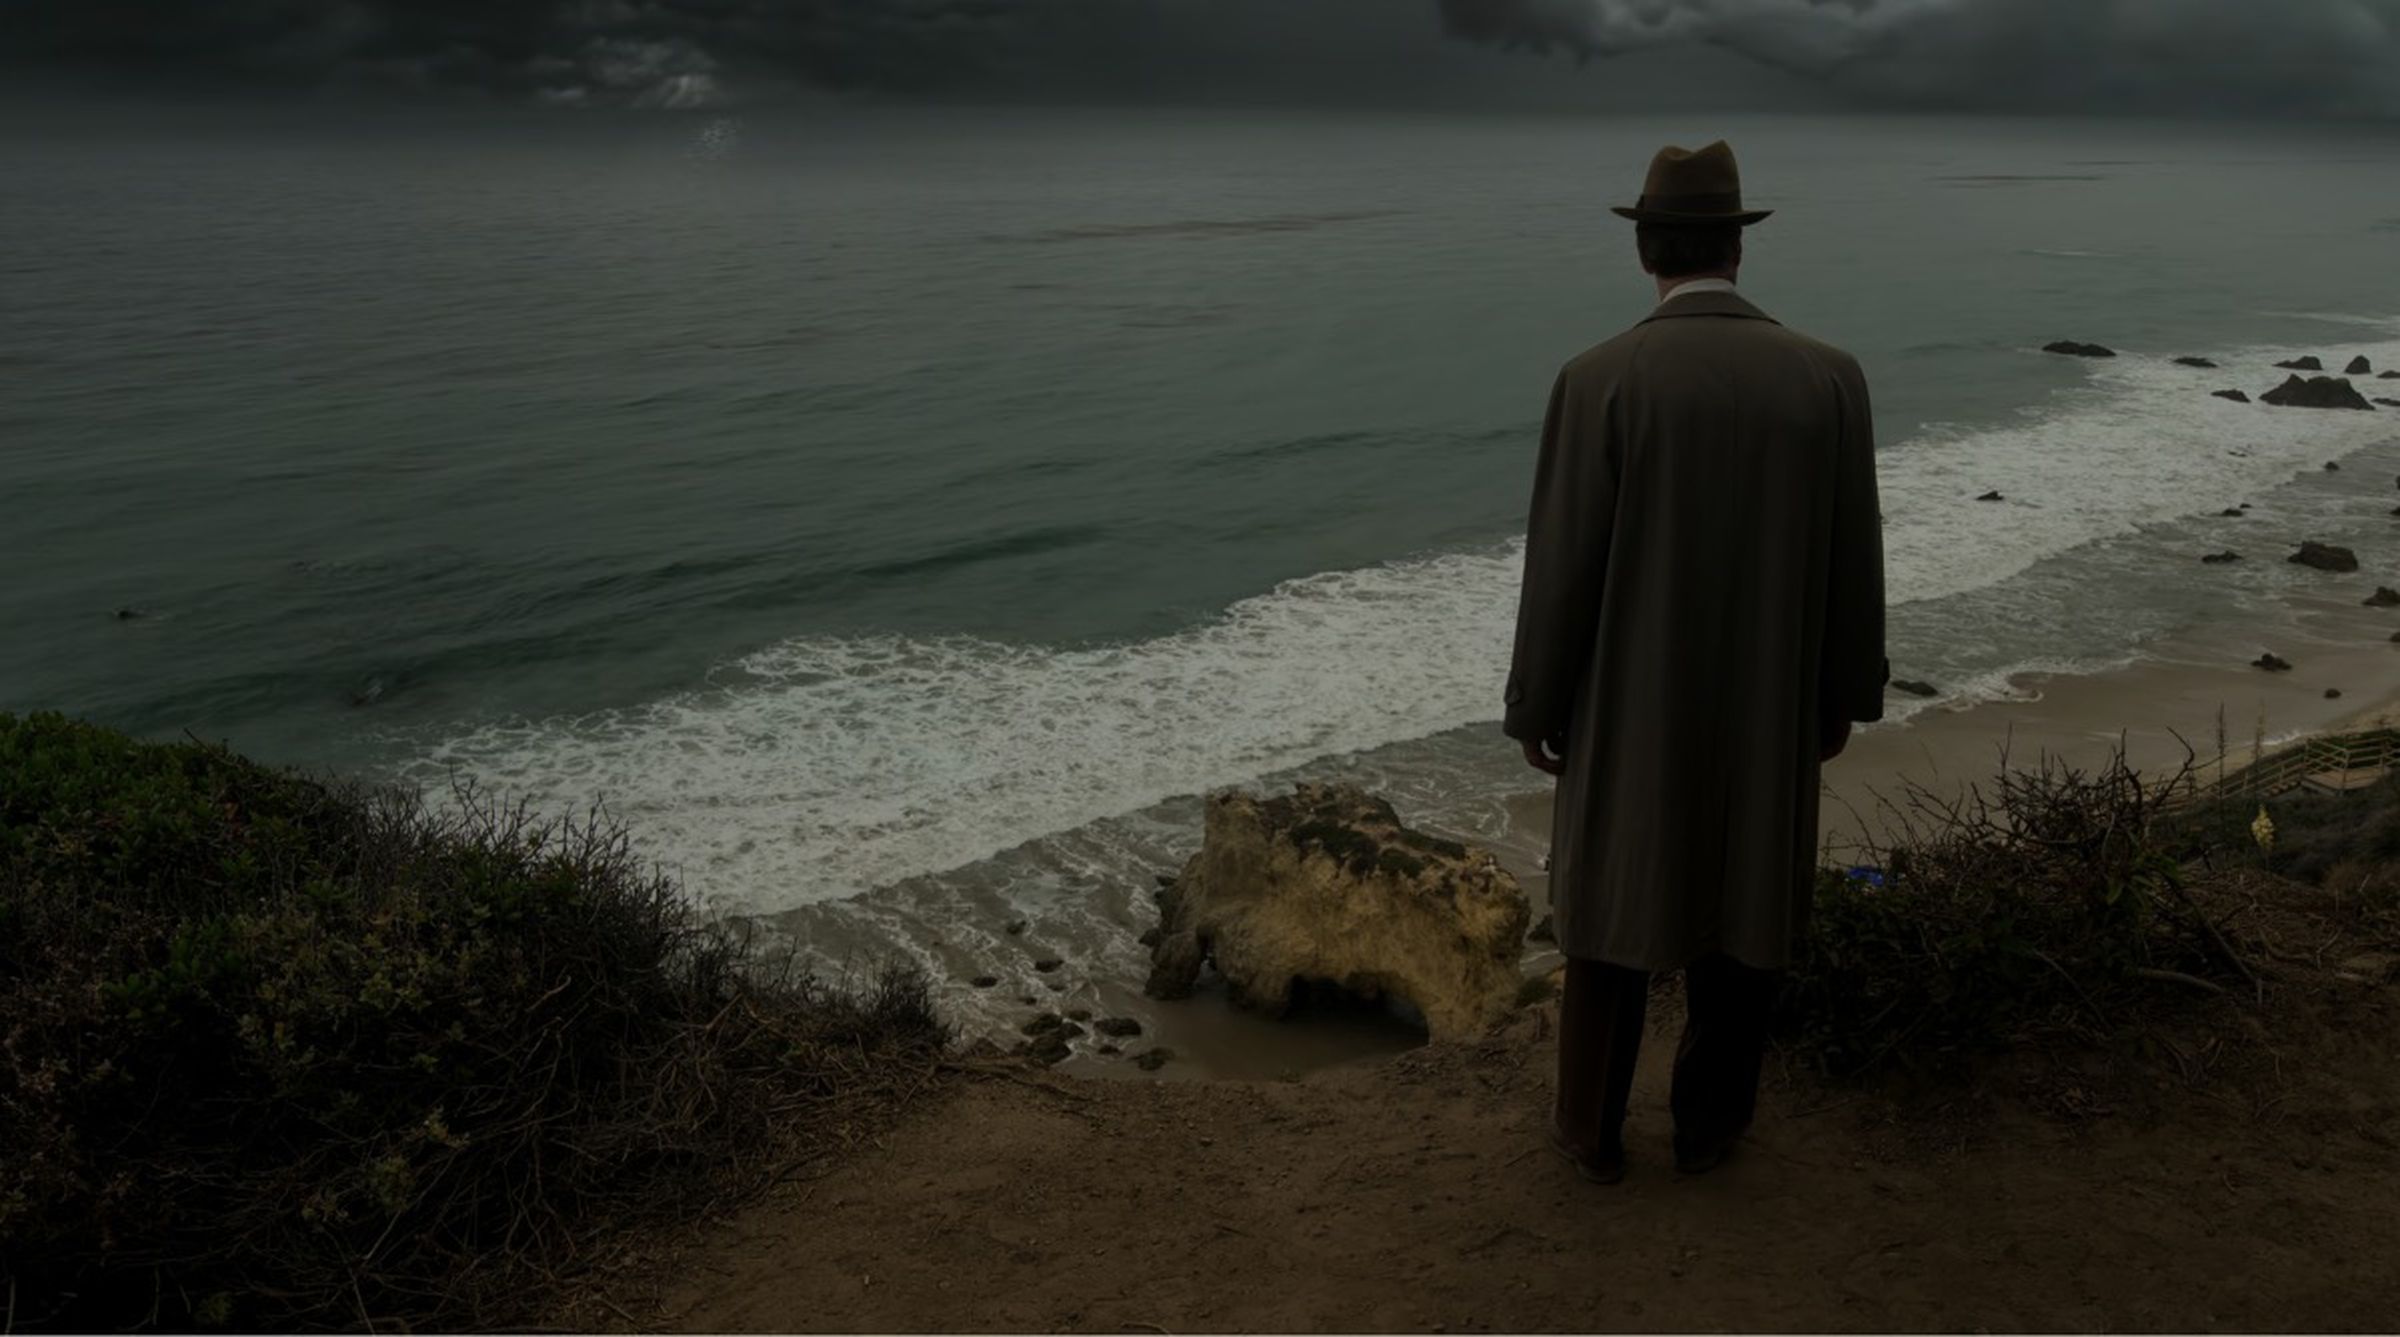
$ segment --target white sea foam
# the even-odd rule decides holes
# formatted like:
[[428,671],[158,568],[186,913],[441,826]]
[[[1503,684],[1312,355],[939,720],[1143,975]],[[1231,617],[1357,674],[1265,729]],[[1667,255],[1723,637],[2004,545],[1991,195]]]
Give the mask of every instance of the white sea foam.
[[[602,799],[699,893],[724,908],[764,911],[825,899],[981,859],[1022,842],[1188,793],[1496,717],[1523,552],[1520,542],[1305,577],[1236,604],[1205,624],[1142,643],[1065,649],[968,639],[796,638],[719,671],[715,686],[628,710],[485,727],[437,745],[411,770],[422,779],[456,770],[545,806]],[[2388,414],[2276,410],[2209,397],[2219,383],[2264,388],[2280,350],[2216,354],[2225,370],[2206,374],[2138,355],[2088,364],[2089,383],[2019,423],[1976,431],[1938,431],[1887,446],[1882,460],[1890,589],[1897,621],[1908,604],[1992,585],[2049,556],[2153,522],[2204,513],[2392,435]],[[2006,694],[2006,670],[1955,685],[1953,696]],[[2382,366],[2400,362],[2400,342],[2362,348]],[[1973,500],[1989,487],[2007,494],[2002,504]]]

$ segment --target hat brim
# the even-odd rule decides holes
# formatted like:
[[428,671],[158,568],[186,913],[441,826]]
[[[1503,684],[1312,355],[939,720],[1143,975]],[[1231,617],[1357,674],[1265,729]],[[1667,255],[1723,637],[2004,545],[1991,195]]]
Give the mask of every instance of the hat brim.
[[1723,225],[1750,226],[1770,216],[1774,210],[1751,210],[1728,213],[1687,213],[1645,209],[1637,207],[1611,206],[1613,213],[1636,222],[1662,225]]

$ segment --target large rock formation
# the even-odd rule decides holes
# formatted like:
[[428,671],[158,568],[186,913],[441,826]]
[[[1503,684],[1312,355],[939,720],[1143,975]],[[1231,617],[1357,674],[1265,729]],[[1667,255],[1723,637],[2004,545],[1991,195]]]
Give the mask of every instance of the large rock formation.
[[2346,375],[2361,376],[2369,374],[2372,369],[2370,360],[2363,355],[2357,355],[2346,366],[2344,370]]
[[2373,411],[2373,406],[2345,379],[2321,376],[2302,378],[2294,374],[2277,387],[2262,394],[2259,400],[2271,405],[2289,407],[2340,408]]
[[1158,896],[1163,923],[1146,992],[1163,999],[1188,995],[1204,961],[1212,962],[1239,1001],[1279,1013],[1289,1007],[1296,982],[1322,980],[1361,997],[1397,996],[1415,1006],[1436,1038],[1474,1034],[1507,1013],[1519,988],[1519,960],[1530,916],[1523,890],[1488,852],[1408,830],[1387,803],[1352,787],[1302,784],[1293,795],[1259,799],[1233,791],[1212,796],[1208,801],[1202,850]]
[[2060,340],[2045,345],[2043,351],[2053,353],[2076,356],[2100,358],[2116,357],[2114,350],[2101,345],[2070,340]]
[[2358,571],[2359,565],[2355,554],[2350,548],[2311,541],[2304,541],[2297,552],[2288,558],[2289,562],[2331,572],[2348,573]]
[[2298,371],[2323,371],[2323,366],[2319,359],[2312,354],[2280,362],[2273,364],[2279,368]]

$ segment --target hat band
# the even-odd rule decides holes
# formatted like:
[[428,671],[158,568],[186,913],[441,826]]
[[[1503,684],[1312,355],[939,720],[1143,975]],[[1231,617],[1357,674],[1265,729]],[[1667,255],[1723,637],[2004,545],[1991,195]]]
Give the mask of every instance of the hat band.
[[1702,214],[1727,214],[1743,212],[1740,194],[1736,192],[1660,195],[1643,194],[1637,202],[1637,208],[1664,212]]

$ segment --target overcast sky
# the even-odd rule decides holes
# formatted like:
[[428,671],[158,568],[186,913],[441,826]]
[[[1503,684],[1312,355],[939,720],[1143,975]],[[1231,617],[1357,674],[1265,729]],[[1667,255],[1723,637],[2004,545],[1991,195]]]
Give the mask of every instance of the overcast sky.
[[301,91],[491,97],[534,103],[705,108],[828,96],[947,101],[1131,101],[1654,109],[1899,108],[2400,118],[2400,0],[0,0],[0,56],[19,85],[283,95]]

